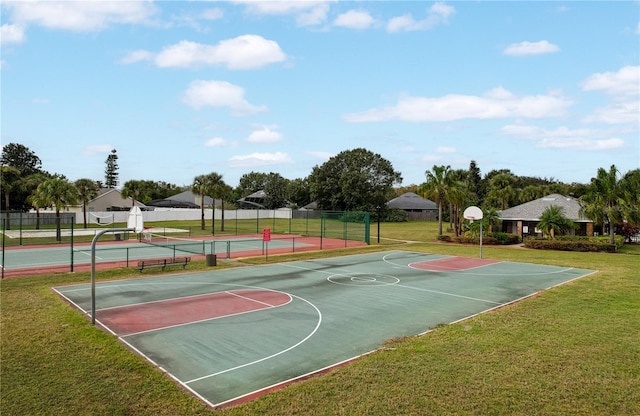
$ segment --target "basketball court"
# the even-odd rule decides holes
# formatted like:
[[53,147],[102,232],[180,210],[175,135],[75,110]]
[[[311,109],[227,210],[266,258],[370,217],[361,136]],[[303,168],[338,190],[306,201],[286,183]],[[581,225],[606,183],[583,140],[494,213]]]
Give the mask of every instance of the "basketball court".
[[[517,301],[541,291],[590,274],[591,270],[438,255],[397,250],[324,259],[160,276],[96,283],[94,320],[132,349],[166,372],[180,384],[211,406],[221,407],[249,400],[271,390],[349,361],[380,348],[387,339],[422,334],[438,325],[452,323]],[[85,314],[91,316],[91,284],[54,287],[57,293]]]

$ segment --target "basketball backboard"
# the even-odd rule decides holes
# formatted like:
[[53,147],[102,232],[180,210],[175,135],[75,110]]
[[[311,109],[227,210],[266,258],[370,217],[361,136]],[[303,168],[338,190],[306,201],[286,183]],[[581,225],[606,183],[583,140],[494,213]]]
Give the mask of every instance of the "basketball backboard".
[[135,230],[136,233],[141,233],[144,228],[144,222],[142,212],[138,206],[133,206],[130,210],[127,223],[127,227]]
[[466,208],[464,212],[463,211],[463,216],[465,219],[472,220],[479,220],[483,219],[483,213],[481,209],[479,207],[475,206],[471,206],[467,208]]

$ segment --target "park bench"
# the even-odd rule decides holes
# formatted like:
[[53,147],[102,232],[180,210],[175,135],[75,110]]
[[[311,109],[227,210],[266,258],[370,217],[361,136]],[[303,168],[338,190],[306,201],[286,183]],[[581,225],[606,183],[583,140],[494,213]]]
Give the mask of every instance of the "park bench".
[[168,266],[178,265],[182,265],[183,270],[191,260],[191,257],[172,257],[170,258],[165,258],[147,259],[139,260],[137,264],[138,269],[141,273],[145,268],[157,268],[159,267],[163,269]]

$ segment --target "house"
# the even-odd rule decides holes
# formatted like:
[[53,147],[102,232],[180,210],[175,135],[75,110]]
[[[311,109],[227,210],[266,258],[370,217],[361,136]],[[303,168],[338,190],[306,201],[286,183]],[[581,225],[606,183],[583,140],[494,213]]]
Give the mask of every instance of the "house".
[[[134,204],[142,208],[145,206],[142,202],[135,201],[130,197],[124,198],[119,190],[114,188],[103,188],[98,191],[98,195],[87,203],[87,212],[127,211],[129,211]],[[82,205],[75,206],[70,206],[68,211],[75,212],[82,212]]]
[[437,204],[429,199],[426,199],[412,192],[407,192],[387,202],[387,207],[391,209],[400,209],[407,212],[409,220],[433,220],[437,219]]
[[551,206],[554,205],[562,208],[566,218],[571,220],[577,224],[578,228],[569,232],[573,235],[594,236],[594,225],[592,221],[580,216],[580,206],[577,199],[557,194],[551,194],[541,198],[503,210],[499,212],[499,217],[502,222],[502,231],[509,233],[520,235],[521,237],[541,235],[541,231],[536,227],[544,211]]
[[[211,207],[214,199],[209,196],[204,196],[204,201],[200,195],[188,190],[167,198],[154,200],[147,202],[146,205],[155,207],[172,208],[200,208],[201,203],[204,202],[205,207]],[[221,201],[216,198],[216,206],[220,205]]]
[[264,209],[264,201],[266,194],[263,189],[258,191],[238,200],[239,206],[243,208],[256,209]]

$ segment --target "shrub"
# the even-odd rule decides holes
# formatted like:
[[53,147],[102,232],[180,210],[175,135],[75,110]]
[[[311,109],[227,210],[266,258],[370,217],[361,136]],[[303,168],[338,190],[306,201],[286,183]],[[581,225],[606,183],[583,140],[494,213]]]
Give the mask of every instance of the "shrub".
[[405,210],[399,209],[389,209],[385,214],[383,220],[386,222],[404,222],[408,221],[408,214]]
[[540,249],[566,251],[589,252],[616,252],[617,248],[616,244],[609,244],[608,240],[606,241],[599,240],[596,238],[583,237],[573,238],[564,237],[553,239],[535,238],[529,238],[525,239],[525,247],[535,249]]
[[496,239],[498,244],[505,245],[517,244],[520,243],[520,239],[519,235],[515,234],[511,234],[502,232],[492,232],[487,235]]

